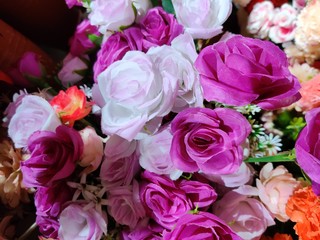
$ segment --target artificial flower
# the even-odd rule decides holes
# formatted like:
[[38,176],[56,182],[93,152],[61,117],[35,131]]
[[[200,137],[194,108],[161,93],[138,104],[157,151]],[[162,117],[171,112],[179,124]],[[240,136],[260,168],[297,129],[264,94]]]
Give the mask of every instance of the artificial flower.
[[55,110],[63,123],[72,127],[75,121],[83,118],[89,114],[91,110],[91,104],[87,102],[86,96],[85,96],[84,92],[78,89],[77,86],[73,86],[64,91],[61,90],[58,95],[55,96],[50,102],[51,105]]

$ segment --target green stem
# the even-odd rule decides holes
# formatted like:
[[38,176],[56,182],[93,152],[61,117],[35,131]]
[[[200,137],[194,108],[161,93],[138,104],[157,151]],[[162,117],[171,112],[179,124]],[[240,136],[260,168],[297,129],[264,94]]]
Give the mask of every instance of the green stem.
[[273,156],[269,156],[257,158],[249,158],[243,161],[250,163],[256,163],[273,162],[294,162],[295,160],[295,154],[294,150],[290,151],[284,152],[278,154],[278,155]]

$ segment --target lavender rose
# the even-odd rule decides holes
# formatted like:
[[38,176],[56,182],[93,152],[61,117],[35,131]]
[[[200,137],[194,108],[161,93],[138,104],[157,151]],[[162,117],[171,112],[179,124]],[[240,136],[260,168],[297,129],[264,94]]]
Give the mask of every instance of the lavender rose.
[[320,144],[319,146],[320,138],[319,134],[320,120],[320,108],[316,108],[306,113],[305,117],[307,125],[301,130],[295,145],[297,161],[299,165],[308,175],[311,179],[314,192],[318,195],[320,195],[320,177],[319,173],[320,169]]
[[163,240],[169,240],[174,239],[185,240],[189,239],[198,240],[207,240],[211,239],[230,240],[241,240],[241,238],[234,233],[225,223],[216,216],[212,214],[205,212],[200,212],[196,214],[186,214],[180,218],[171,232],[165,231],[163,235]]
[[170,45],[171,41],[176,37],[182,33],[183,33],[183,26],[178,23],[173,15],[166,12],[160,7],[155,7],[148,11],[146,15],[141,19],[140,25],[141,31],[144,37],[143,42],[143,50],[146,51],[153,46]]
[[240,144],[245,141],[251,130],[251,126],[243,115],[233,110],[224,108],[219,108],[214,110],[205,108],[188,108],[178,114],[171,124],[171,129],[173,134],[173,138],[170,153],[174,164],[177,169],[187,172],[196,172],[200,170],[205,173],[212,174],[227,174],[232,173],[238,170],[243,160],[243,150]]
[[195,67],[200,72],[200,80],[204,93],[204,98],[209,101],[216,101],[227,104],[238,106],[242,106],[248,104],[256,104],[262,108],[268,110],[273,110],[278,108],[287,106],[298,100],[300,97],[299,91],[300,85],[296,77],[293,76],[288,69],[288,64],[286,56],[278,47],[270,42],[257,39],[248,38],[238,35],[204,48],[200,53],[195,63]]
[[28,144],[28,148],[31,153],[31,155],[29,159],[21,163],[21,170],[23,174],[23,182],[26,187],[51,187],[56,181],[64,179],[70,176],[73,172],[76,166],[76,163],[79,159],[83,151],[83,143],[80,134],[75,130],[64,125],[62,125],[56,128],[56,132],[42,131],[35,132],[29,139]]

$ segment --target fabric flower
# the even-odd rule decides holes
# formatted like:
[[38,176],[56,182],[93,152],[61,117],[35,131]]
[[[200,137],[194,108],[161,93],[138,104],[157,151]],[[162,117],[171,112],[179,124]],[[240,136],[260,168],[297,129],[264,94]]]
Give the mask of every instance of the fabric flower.
[[231,239],[236,240],[242,240],[237,234],[233,232],[231,228],[228,226],[220,219],[216,216],[210,213],[206,212],[200,212],[196,214],[185,214],[184,216],[180,217],[175,226],[170,233],[168,230],[163,233],[163,240],[169,240],[174,239],[185,240],[189,239],[200,240],[207,240],[217,238],[215,239],[227,240]]
[[219,42],[211,46],[204,48],[200,53],[195,63],[196,68],[200,74],[200,80],[204,93],[204,98],[209,101],[217,101],[226,104],[238,106],[242,106],[248,104],[255,104],[266,110],[271,110],[287,106],[296,101],[300,98],[299,90],[300,85],[297,79],[290,73],[286,56],[279,48],[270,42],[257,39],[248,38],[238,35],[236,35],[223,42]]
[[143,35],[143,50],[146,51],[150,48],[154,46],[170,45],[172,40],[183,32],[183,27],[175,19],[173,14],[169,14],[160,7],[156,7],[149,10],[146,14],[141,20],[139,26]]
[[256,184],[259,192],[259,196],[261,200],[269,210],[278,220],[282,222],[286,222],[289,218],[286,213],[286,205],[289,198],[293,193],[295,189],[299,186],[299,182],[290,174],[286,168],[282,165],[278,166],[274,169],[272,163],[268,163],[260,170],[260,179],[256,179]]
[[84,92],[78,89],[76,85],[72,87],[68,88],[65,92],[61,90],[58,95],[55,96],[50,102],[51,106],[53,107],[60,117],[63,123],[64,123],[72,127],[75,121],[83,118],[90,113],[91,109],[91,105],[87,102],[85,93]]
[[231,13],[232,8],[232,4],[231,0],[204,0],[206,1],[198,0],[194,1],[184,0],[174,0],[172,1],[178,22],[184,26],[186,31],[191,34],[193,38],[209,39],[221,33],[222,31],[222,25],[227,19]]
[[70,53],[74,56],[78,56],[78,57],[85,54],[96,46],[95,45],[89,38],[89,34],[90,35],[100,36],[100,34],[97,27],[91,25],[88,19],[85,19],[78,25],[73,36],[71,37],[69,41],[70,49]]
[[275,13],[273,3],[270,1],[264,1],[255,4],[248,18],[248,22],[247,27],[248,32],[254,35],[259,38],[263,39],[267,37],[273,22],[272,21]]
[[318,239],[320,236],[320,229],[319,225],[320,213],[320,203],[319,205],[320,200],[318,196],[316,196],[311,187],[305,187],[294,192],[294,193],[290,198],[287,203],[286,212],[289,217],[291,221],[296,222],[296,225],[294,227],[296,233],[301,240]]
[[8,128],[8,136],[12,139],[14,143],[16,148],[21,148],[27,146],[27,142],[30,136],[36,131],[41,130],[45,130],[54,131],[61,123],[56,113],[50,104],[46,100],[41,97],[32,95],[27,95],[22,99],[21,103],[16,110],[15,114],[11,118]]
[[59,219],[60,226],[58,234],[59,239],[64,240],[74,239],[83,240],[97,240],[101,239],[102,235],[107,233],[107,219],[105,214],[97,211],[93,208],[85,209],[82,206],[75,203],[72,203],[61,212]]
[[108,31],[119,31],[120,27],[129,26],[134,22],[135,18],[134,10],[132,6],[132,0],[121,0],[117,1],[109,0],[95,0],[91,2],[90,7],[91,11],[88,17],[90,21],[91,25],[98,26],[101,33],[104,34]]
[[139,220],[140,220],[146,216],[145,210],[139,198],[139,187],[138,182],[134,181],[133,185],[127,186],[122,186],[114,188],[108,191],[108,199],[107,197],[108,205],[108,213],[114,218],[116,222],[120,224],[129,226],[132,230],[135,228]]
[[306,126],[301,130],[296,141],[295,145],[297,161],[299,165],[304,172],[309,176],[312,181],[313,191],[318,195],[320,195],[320,178],[319,174],[320,166],[320,160],[319,141],[320,141],[318,132],[320,121],[319,122],[320,116],[320,108],[315,108],[306,113],[305,118],[306,122]]
[[269,34],[270,39],[274,42],[277,43],[282,43],[290,41],[294,39],[296,26],[296,19],[298,15],[298,13],[296,9],[291,5],[286,3],[281,6],[281,8],[278,8],[273,18],[273,25],[270,29]]
[[223,196],[222,199],[216,202],[213,207],[213,213],[226,222],[230,224],[231,229],[236,233],[244,240],[258,240],[268,227],[275,224],[271,215],[269,211],[265,208],[261,202],[256,199],[249,196],[251,194],[247,191],[249,195],[243,195],[236,191],[230,191]]
[[224,108],[213,109],[201,108],[188,108],[178,114],[172,122],[171,127],[173,138],[170,153],[175,167],[186,172],[196,172],[200,170],[207,174],[226,174],[233,173],[238,170],[243,159],[243,150],[241,146],[251,131],[251,127],[247,120],[239,113],[233,110]]
[[83,143],[80,134],[75,130],[66,126],[62,125],[56,128],[56,132],[44,131],[37,131],[28,139],[28,149],[31,154],[29,159],[21,163],[21,170],[23,174],[23,182],[26,187],[50,187],[57,181],[67,178],[72,174],[76,166],[76,162],[79,160],[83,150]]

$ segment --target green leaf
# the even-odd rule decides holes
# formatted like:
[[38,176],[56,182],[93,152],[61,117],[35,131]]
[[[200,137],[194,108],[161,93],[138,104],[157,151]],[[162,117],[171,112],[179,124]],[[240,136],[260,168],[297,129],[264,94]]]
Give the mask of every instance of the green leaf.
[[291,151],[279,153],[278,155],[273,156],[269,156],[257,158],[249,158],[243,161],[250,163],[257,163],[274,162],[294,162],[296,157],[295,158],[295,154],[294,150]]
[[153,6],[155,7],[156,6],[160,6],[160,4],[159,0],[151,0]]
[[174,14],[175,14],[174,8],[171,0],[162,0],[162,5],[164,10],[169,13]]
[[88,36],[89,40],[93,42],[96,46],[100,46],[102,42],[102,36],[100,36],[93,34],[89,34]]

